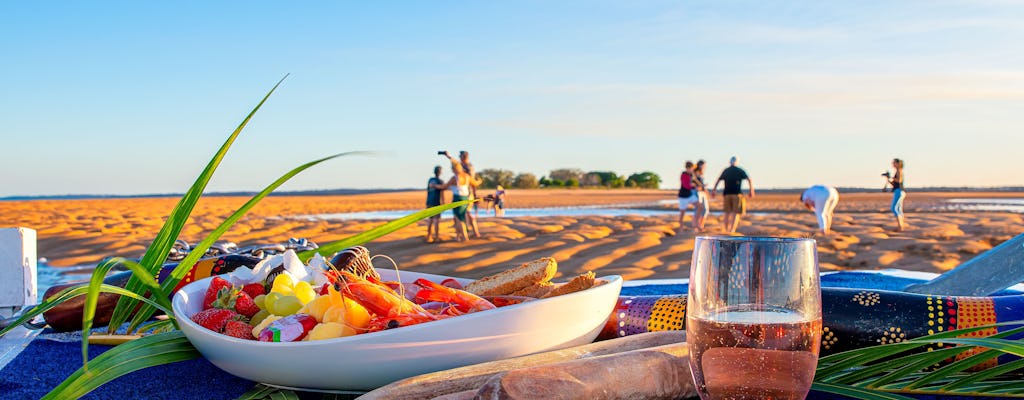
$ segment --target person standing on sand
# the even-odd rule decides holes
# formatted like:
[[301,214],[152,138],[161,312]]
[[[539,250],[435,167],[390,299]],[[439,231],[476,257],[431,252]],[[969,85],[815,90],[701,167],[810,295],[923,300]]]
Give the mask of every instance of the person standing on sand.
[[833,217],[833,213],[839,199],[839,193],[834,187],[822,185],[816,185],[809,188],[803,192],[800,198],[801,203],[806,207],[815,212],[822,233],[826,235],[830,233]]
[[720,182],[724,182],[723,195],[723,205],[726,233],[735,233],[740,221],[740,217],[745,214],[745,199],[741,190],[742,181],[747,180],[749,191],[749,195],[751,198],[755,197],[755,191],[752,181],[744,170],[736,165],[738,160],[736,156],[730,158],[730,166],[723,171],[717,181],[711,193],[715,193]]
[[903,171],[904,165],[904,161],[897,158],[893,158],[892,165],[895,169],[895,174],[890,176],[887,171],[884,175],[887,179],[887,185],[891,185],[893,190],[893,197],[890,209],[897,218],[898,227],[897,231],[902,231],[906,228],[906,224],[903,209],[903,205],[906,195],[904,184],[904,175]]
[[[428,179],[426,205],[427,208],[438,206],[444,203],[443,187],[444,183],[440,178],[442,171],[441,165],[434,168],[434,176]],[[439,241],[439,235],[440,215],[434,215],[427,220],[427,243],[431,243]]]
[[704,179],[705,160],[699,160],[694,167],[694,182],[698,199],[693,222],[694,231],[699,233],[704,231],[705,221],[710,212],[710,205]]
[[[470,175],[470,192],[468,199],[477,199],[477,187],[481,182],[478,178],[475,172],[475,169],[469,159],[468,151],[462,150],[464,151],[460,151],[460,160],[463,170]],[[477,220],[478,218],[478,203],[473,203],[473,212],[468,215],[467,218],[469,230],[473,237],[479,238],[480,236]]]
[[[698,200],[697,194],[694,185],[694,171],[693,173],[694,164],[690,161],[685,161],[685,168],[680,177],[680,188],[677,195],[679,203],[679,231],[681,232],[683,228],[683,223],[687,209],[689,208],[691,204],[696,204]],[[694,218],[696,218],[696,211],[697,205],[694,205],[695,211]]]
[[[470,194],[471,180],[470,175],[464,170],[460,161],[450,156],[446,151],[442,154],[449,158],[454,176],[447,182],[439,186],[440,190],[450,189],[452,193],[452,203],[469,199]],[[468,205],[463,205],[453,209],[454,223],[457,241],[461,242],[467,240],[466,228]]]

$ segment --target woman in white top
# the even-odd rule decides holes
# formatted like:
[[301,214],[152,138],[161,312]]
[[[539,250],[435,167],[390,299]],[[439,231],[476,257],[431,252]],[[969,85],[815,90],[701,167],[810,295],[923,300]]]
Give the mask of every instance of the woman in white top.
[[831,228],[833,217],[833,212],[837,205],[839,198],[839,193],[835,188],[823,185],[816,185],[807,189],[801,196],[800,201],[809,209],[814,211],[818,220],[819,226],[823,234],[828,234]]
[[[452,203],[469,199],[471,195],[471,176],[464,170],[460,161],[449,156],[454,176],[447,182],[437,188],[441,190],[450,189],[452,193]],[[463,205],[453,209],[453,213],[455,218],[455,226],[457,241],[463,241],[467,240],[466,229],[466,222],[468,206]]]

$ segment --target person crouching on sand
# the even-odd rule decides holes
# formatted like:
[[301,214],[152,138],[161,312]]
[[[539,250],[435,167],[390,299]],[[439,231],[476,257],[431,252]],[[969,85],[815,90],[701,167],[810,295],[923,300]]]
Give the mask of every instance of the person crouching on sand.
[[830,231],[833,219],[833,214],[839,200],[839,194],[837,190],[830,186],[820,185],[816,185],[809,188],[802,193],[800,200],[803,205],[815,213],[822,233],[828,235]]

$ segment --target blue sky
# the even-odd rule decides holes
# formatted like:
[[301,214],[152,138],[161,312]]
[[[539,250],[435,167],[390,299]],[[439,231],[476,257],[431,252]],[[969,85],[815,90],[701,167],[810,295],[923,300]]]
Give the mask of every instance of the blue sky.
[[0,168],[0,195],[167,193],[184,191],[227,135],[277,80],[291,74],[246,129],[213,180],[210,190],[258,190],[291,168],[324,155],[351,150],[379,150],[383,156],[332,160],[305,173],[283,187],[287,190],[423,186],[442,149],[470,150],[478,168],[501,168],[541,175],[554,168],[658,172],[672,188],[684,160],[704,158],[714,176],[735,153],[758,187],[800,187],[818,183],[875,187],[894,156],[906,159],[908,186],[1024,185],[1020,153],[1024,146],[1024,3],[1012,1],[864,2],[412,2],[366,5],[332,2],[5,2],[0,7],[0,137],[4,142]]

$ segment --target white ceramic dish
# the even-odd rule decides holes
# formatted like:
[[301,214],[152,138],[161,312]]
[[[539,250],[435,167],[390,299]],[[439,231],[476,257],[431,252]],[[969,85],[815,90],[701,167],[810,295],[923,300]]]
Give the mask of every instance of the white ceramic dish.
[[[584,291],[542,300],[533,301],[443,320],[379,332],[329,340],[287,343],[270,343],[242,340],[215,333],[192,322],[189,317],[200,311],[203,296],[211,278],[189,284],[175,294],[172,305],[181,329],[194,346],[213,364],[236,376],[271,385],[311,389],[367,391],[407,377],[451,368],[584,344],[594,341],[612,311],[622,285],[621,276],[599,277],[607,283]],[[405,272],[400,276],[405,283],[421,277],[437,281],[446,278],[442,276]],[[384,279],[393,279],[393,271],[379,270]]]

